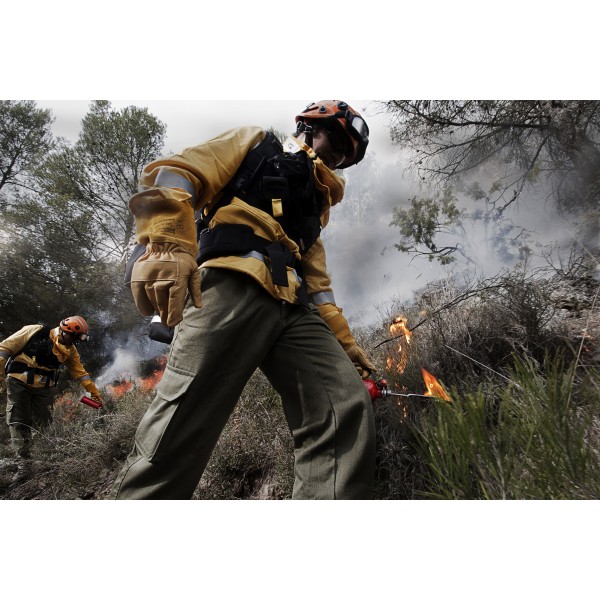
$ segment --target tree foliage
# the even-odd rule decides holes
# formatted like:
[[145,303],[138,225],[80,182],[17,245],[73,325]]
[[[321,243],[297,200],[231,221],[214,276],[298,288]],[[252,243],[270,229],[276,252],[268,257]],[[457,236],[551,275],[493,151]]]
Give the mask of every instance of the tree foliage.
[[[94,101],[90,107],[90,112],[83,118],[81,134],[73,148],[64,146],[46,161],[39,173],[43,201],[71,216],[65,225],[76,238],[93,253],[94,257],[124,260],[133,235],[134,219],[128,208],[129,199],[137,190],[139,176],[144,166],[158,157],[163,147],[166,126],[153,116],[145,109],[131,106],[118,111],[112,109],[109,101]],[[88,229],[84,231],[75,225],[83,220],[88,221]],[[92,238],[93,248],[89,245]]]
[[34,101],[18,101],[0,100],[0,194],[4,193],[9,186],[25,187],[29,185],[29,177],[32,171],[54,146],[54,139],[50,129],[53,119],[49,110],[38,109]]
[[129,107],[119,111],[113,110],[107,101],[92,102],[83,122],[79,138],[73,146],[62,140],[31,173],[32,188],[14,192],[5,211],[0,246],[0,269],[7,283],[5,292],[0,298],[0,333],[4,337],[27,323],[53,322],[67,314],[83,314],[94,329],[102,328],[103,337],[129,333],[141,319],[132,306],[131,294],[123,284],[123,256],[133,235],[133,218],[128,209],[128,199],[137,189],[137,182],[143,166],[157,156],[163,145],[165,126],[143,108]]
[[[410,151],[410,164],[424,184],[438,186],[461,186],[470,178],[481,176],[490,182],[482,186],[482,198],[486,197],[487,209],[496,221],[505,217],[507,208],[522,198],[524,191],[543,186],[559,210],[586,219],[588,228],[586,242],[594,245],[598,230],[598,198],[600,194],[600,101],[576,101],[531,100],[525,101],[501,100],[436,101],[422,100],[410,101],[392,100],[379,104],[390,120],[390,130],[393,143]],[[413,246],[419,242],[413,238]]]

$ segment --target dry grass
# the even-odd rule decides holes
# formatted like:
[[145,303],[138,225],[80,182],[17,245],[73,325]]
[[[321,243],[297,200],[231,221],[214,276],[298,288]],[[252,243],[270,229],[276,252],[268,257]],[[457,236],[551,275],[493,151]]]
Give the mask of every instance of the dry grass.
[[[584,274],[534,279],[516,271],[468,291],[446,280],[422,291],[414,305],[393,305],[379,327],[354,330],[360,344],[370,353],[378,368],[377,377],[385,377],[394,391],[417,394],[426,391],[420,368],[425,367],[451,391],[452,403],[425,398],[376,400],[377,462],[375,499],[467,498],[600,498],[600,376],[598,281]],[[131,447],[135,429],[153,394],[132,390],[98,412],[71,400],[76,397],[74,385],[66,390],[74,395],[57,402],[53,426],[36,436],[30,477],[13,483],[6,425],[0,429],[0,497],[8,499],[104,499]],[[293,485],[293,446],[279,398],[259,371],[248,383],[194,494],[194,499],[290,498]],[[409,345],[405,340],[389,341],[388,325],[399,312],[408,318],[408,326],[415,328]],[[406,361],[403,374],[387,366],[387,358]]]

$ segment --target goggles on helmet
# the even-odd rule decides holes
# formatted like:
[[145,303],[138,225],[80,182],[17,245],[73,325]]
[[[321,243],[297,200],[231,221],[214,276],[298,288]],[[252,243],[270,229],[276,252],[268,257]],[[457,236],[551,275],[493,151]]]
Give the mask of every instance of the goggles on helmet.
[[367,124],[363,118],[359,115],[355,114],[348,109],[339,112],[334,116],[345,118],[347,123],[347,130],[354,138],[366,145],[369,143],[369,129]]
[[65,335],[70,335],[75,342],[83,341],[87,341],[91,338],[88,334],[82,333],[72,332],[74,331],[61,330],[62,334]]

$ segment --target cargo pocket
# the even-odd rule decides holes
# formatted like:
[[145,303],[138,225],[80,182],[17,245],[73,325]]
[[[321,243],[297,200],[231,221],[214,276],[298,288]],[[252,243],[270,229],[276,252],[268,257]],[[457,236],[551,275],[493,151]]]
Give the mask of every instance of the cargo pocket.
[[152,463],[158,463],[168,450],[177,436],[176,416],[179,411],[187,390],[194,377],[187,373],[183,373],[167,367],[158,388],[156,396],[146,412],[138,426],[135,438],[136,444],[146,459]]

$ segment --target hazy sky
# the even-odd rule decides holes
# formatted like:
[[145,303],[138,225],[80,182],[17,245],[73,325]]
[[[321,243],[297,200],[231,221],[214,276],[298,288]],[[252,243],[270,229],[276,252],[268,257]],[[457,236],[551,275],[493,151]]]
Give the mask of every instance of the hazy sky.
[[[114,108],[118,109],[132,105],[148,108],[149,112],[167,125],[166,151],[178,151],[185,147],[195,145],[227,129],[244,125],[257,125],[265,128],[273,127],[286,133],[292,132],[295,127],[294,117],[308,104],[321,99],[311,97],[295,100],[264,99],[236,100],[229,99],[215,100],[116,100],[102,97],[111,101]],[[80,123],[89,108],[90,100],[50,100],[38,99],[38,104],[45,108],[50,108],[55,116],[54,133],[75,141],[80,129]],[[340,98],[365,115],[370,129],[369,152],[374,152],[382,159],[392,152],[389,134],[384,115],[375,114],[376,106],[372,100],[359,100],[348,98]]]
[[[440,269],[424,261],[410,262],[409,258],[394,250],[383,257],[381,253],[398,236],[389,226],[392,207],[398,199],[405,199],[410,195],[402,174],[402,167],[390,167],[386,179],[394,178],[398,180],[394,186],[397,196],[383,198],[383,191],[375,193],[378,211],[362,223],[356,223],[346,236],[338,233],[327,246],[328,262],[338,303],[344,307],[348,318],[371,321],[377,318],[379,308],[392,298],[401,295],[410,295],[411,290],[442,274]],[[138,100],[111,100],[112,106],[117,109],[132,105],[144,107],[167,125],[165,153],[176,152],[185,147],[197,144],[230,128],[243,125],[257,125],[265,128],[272,127],[290,134],[295,126],[294,116],[309,103],[322,98],[308,98],[297,100],[162,100],[158,101]],[[341,98],[365,116],[370,128],[370,141],[368,151],[377,161],[378,166],[398,162],[398,151],[393,149],[384,116],[376,113],[374,101],[348,98]],[[52,109],[55,119],[53,128],[55,135],[75,141],[80,130],[80,123],[88,110],[90,101],[56,100],[40,100],[37,105]],[[351,191],[353,167],[345,171],[348,181],[347,191]],[[332,214],[332,226],[336,213],[335,208]],[[346,242],[342,237],[353,238]]]

